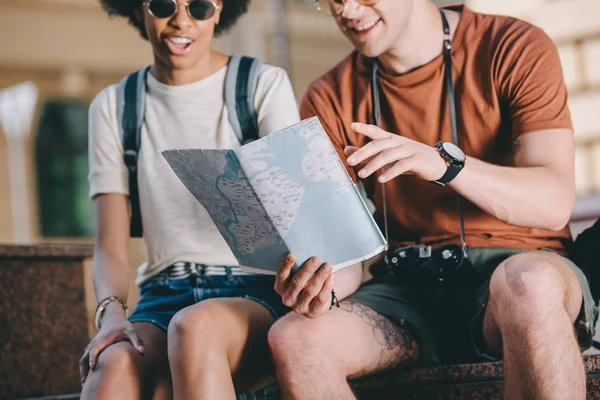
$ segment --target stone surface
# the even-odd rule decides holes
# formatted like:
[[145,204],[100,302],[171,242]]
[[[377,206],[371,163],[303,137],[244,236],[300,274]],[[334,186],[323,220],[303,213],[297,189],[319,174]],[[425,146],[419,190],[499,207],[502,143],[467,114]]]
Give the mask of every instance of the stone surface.
[[[502,399],[503,371],[503,366],[502,362],[492,363],[471,364],[450,366],[420,367],[405,369],[398,369],[360,379],[353,382],[353,387],[360,400],[381,399]],[[585,356],[588,390],[587,399],[595,399],[600,397],[600,356]]]
[[84,295],[82,261],[92,255],[92,246],[66,245],[15,246],[11,245],[0,245],[0,399],[53,395],[78,392],[80,388],[78,361],[88,341]]
[[0,244],[0,260],[4,260],[10,258],[24,258],[31,259],[48,258],[81,260],[92,256],[93,250],[93,245],[69,244],[48,244],[26,245]]
[[[352,383],[353,389],[360,400],[400,399],[405,400],[423,400],[462,399],[477,400],[502,399],[503,371],[502,362],[494,363],[471,364],[450,366],[420,367],[393,370],[356,380]],[[585,356],[586,370],[587,375],[588,399],[600,399],[600,356]],[[35,400],[74,400],[79,398],[75,395],[61,397],[43,397]],[[280,398],[275,390],[272,395],[268,396],[249,397],[258,400],[275,400]]]

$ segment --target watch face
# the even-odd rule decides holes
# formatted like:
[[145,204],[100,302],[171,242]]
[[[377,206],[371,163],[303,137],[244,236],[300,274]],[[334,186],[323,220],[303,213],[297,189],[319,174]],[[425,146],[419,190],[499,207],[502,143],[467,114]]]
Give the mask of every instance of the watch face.
[[445,152],[449,154],[451,157],[460,162],[464,162],[466,157],[463,151],[457,146],[452,143],[448,142],[444,142],[442,145]]

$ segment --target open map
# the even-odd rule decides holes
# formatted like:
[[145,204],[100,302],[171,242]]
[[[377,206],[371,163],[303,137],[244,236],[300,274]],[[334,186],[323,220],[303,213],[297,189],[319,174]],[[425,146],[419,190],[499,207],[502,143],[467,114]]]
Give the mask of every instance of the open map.
[[334,265],[336,270],[374,256],[388,248],[385,240],[317,118],[315,117],[235,149],[227,150],[183,149],[164,151],[163,155],[176,174],[199,202],[204,206],[231,249],[240,265],[272,273],[276,271],[286,253],[293,252],[300,266],[313,255]]

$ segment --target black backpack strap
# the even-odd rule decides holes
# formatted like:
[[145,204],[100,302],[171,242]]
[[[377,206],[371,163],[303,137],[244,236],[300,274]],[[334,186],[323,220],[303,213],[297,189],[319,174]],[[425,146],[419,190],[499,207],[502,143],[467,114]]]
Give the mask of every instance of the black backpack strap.
[[254,98],[256,93],[261,68],[265,61],[262,60],[244,56],[232,55],[229,62],[225,81],[224,96],[229,116],[229,120],[241,144],[250,142],[259,138],[258,117],[254,102]]
[[143,231],[137,174],[138,157],[141,144],[141,132],[145,114],[145,106],[146,80],[149,67],[147,67],[135,72],[123,79],[119,85],[117,96],[117,109],[121,132],[124,154],[124,161],[128,170],[129,194],[131,209],[130,232],[130,237],[143,237]]

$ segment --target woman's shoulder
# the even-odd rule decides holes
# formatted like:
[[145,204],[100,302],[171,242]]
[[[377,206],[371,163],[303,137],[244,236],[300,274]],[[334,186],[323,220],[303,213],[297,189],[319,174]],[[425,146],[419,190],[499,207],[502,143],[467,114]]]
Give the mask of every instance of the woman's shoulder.
[[92,101],[89,107],[88,113],[89,125],[89,132],[91,136],[98,137],[104,137],[106,132],[118,132],[117,109],[117,83],[104,88],[98,93]]
[[264,85],[270,85],[282,82],[282,81],[289,82],[289,77],[285,69],[265,62],[261,67],[259,80],[257,85],[260,87]]
[[117,90],[118,84],[113,84],[106,87],[99,92],[92,101],[89,109],[90,114],[97,113],[105,114],[109,114],[116,111],[117,95]]
[[296,123],[300,120],[297,103],[293,88],[287,73],[285,69],[265,63],[261,69],[255,97],[255,104],[258,114],[261,136],[274,132]]

